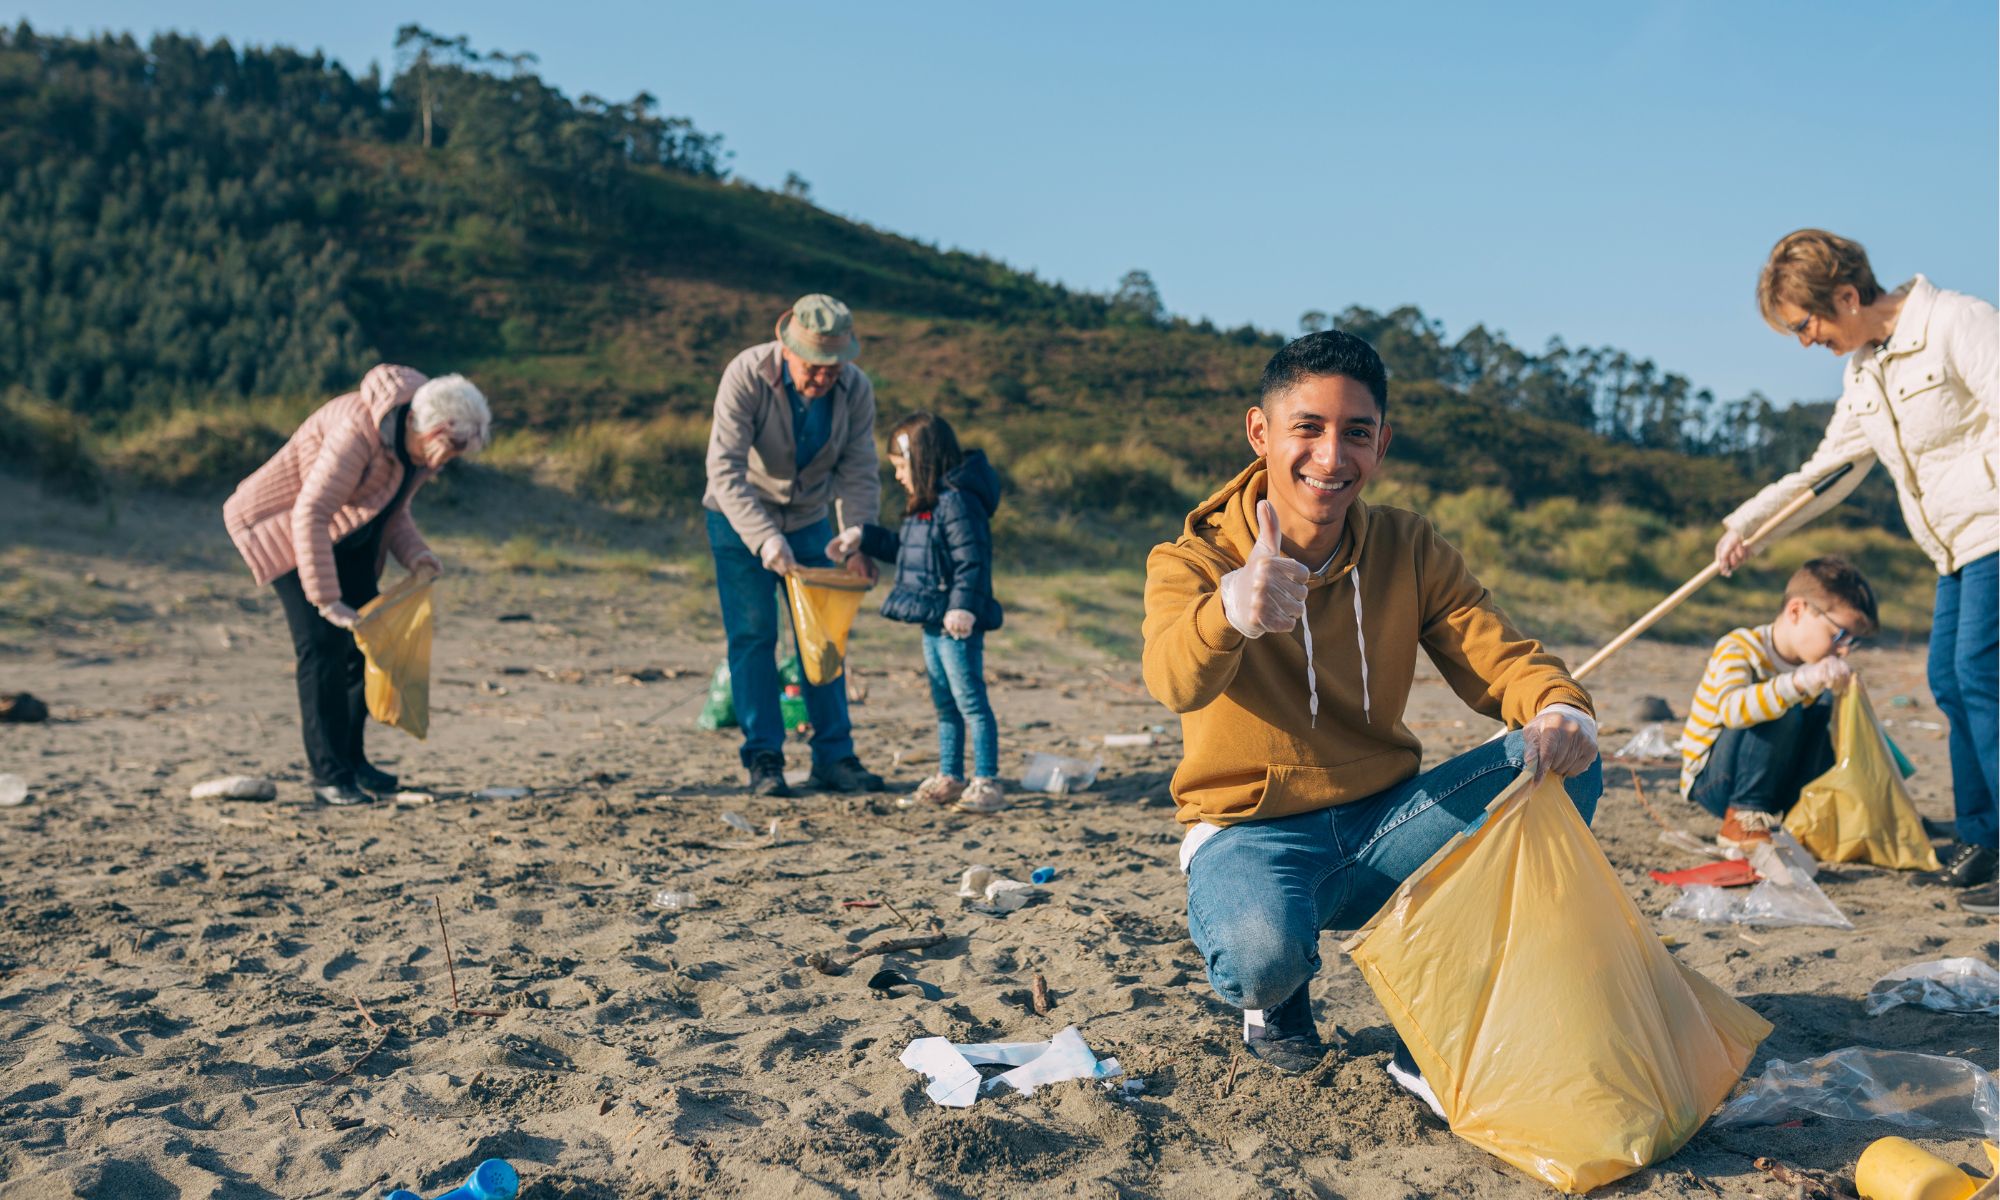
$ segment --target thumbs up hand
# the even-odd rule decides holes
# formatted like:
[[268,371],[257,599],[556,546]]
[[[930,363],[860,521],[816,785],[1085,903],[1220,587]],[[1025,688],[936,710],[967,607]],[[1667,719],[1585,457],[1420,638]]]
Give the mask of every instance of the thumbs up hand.
[[1309,573],[1305,565],[1282,553],[1275,510],[1268,499],[1258,504],[1259,534],[1244,566],[1223,576],[1219,588],[1225,615],[1231,625],[1246,637],[1255,639],[1271,632],[1290,632],[1304,614]]

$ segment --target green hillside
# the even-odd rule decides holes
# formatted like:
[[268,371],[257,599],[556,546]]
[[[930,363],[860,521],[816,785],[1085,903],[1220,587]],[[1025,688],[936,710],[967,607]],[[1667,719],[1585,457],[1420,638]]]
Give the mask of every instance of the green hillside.
[[[933,408],[992,451],[1009,487],[998,530],[1003,553],[1029,568],[1131,568],[1195,500],[1245,462],[1239,416],[1279,335],[1171,318],[1140,271],[1104,295],[1078,292],[979,256],[940,250],[730,179],[721,139],[662,113],[650,95],[620,103],[563,96],[533,74],[531,57],[491,54],[408,27],[396,76],[355,76],[317,56],[163,36],[151,41],[46,37],[23,25],[0,38],[0,455],[78,495],[147,487],[218,497],[276,446],[299,416],[383,359],[473,376],[493,399],[502,436],[477,474],[554,488],[587,503],[689,529],[698,506],[707,411],[720,368],[801,292],[830,291],[854,306],[885,413]],[[1302,318],[1370,337],[1390,364],[1396,445],[1383,494],[1426,502],[1486,571],[1512,573],[1526,594],[1586,581],[1643,595],[1691,571],[1722,512],[1811,444],[1813,413],[1777,409],[1758,396],[1723,403],[1683,378],[1615,351],[1551,346],[1532,354],[1479,327],[1453,340],[1414,307],[1383,313],[1354,308]],[[1846,535],[1901,574],[1916,560],[1890,531]],[[1848,519],[1899,530],[1878,480]]]

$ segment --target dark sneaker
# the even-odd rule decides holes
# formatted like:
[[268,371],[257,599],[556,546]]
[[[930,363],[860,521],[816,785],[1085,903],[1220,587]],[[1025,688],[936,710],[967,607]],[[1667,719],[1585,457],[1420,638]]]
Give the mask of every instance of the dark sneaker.
[[1446,1121],[1445,1116],[1433,1090],[1423,1077],[1404,1043],[1399,1039],[1394,1054],[1385,1069],[1391,1078],[1425,1104],[1429,1111],[1441,1121]]
[[1308,985],[1302,985],[1288,1000],[1263,1013],[1264,1024],[1260,1027],[1245,1026],[1245,1049],[1248,1054],[1286,1074],[1301,1074],[1318,1066],[1325,1057],[1329,1048],[1321,1039],[1312,1019]]
[[397,792],[399,785],[399,780],[397,776],[364,763],[355,769],[355,782],[362,790],[380,795]]
[[849,756],[829,764],[815,764],[808,782],[824,790],[845,793],[878,792],[885,790],[885,782],[882,777],[866,770],[856,756]]
[[325,804],[337,806],[365,805],[373,802],[374,797],[352,783],[314,785],[313,792],[315,798]]
[[764,752],[753,755],[748,770],[749,779],[748,789],[752,794],[782,798],[796,795],[784,778],[784,764],[782,754]]
[[1988,916],[2000,915],[2000,884],[1990,883],[1981,887],[1970,888],[1962,892],[1957,899],[1958,906],[1966,912]]
[[2000,866],[2000,854],[1990,847],[1959,844],[1946,859],[1941,871],[1921,873],[1912,877],[1914,884],[1968,889],[1996,882],[1996,866]]

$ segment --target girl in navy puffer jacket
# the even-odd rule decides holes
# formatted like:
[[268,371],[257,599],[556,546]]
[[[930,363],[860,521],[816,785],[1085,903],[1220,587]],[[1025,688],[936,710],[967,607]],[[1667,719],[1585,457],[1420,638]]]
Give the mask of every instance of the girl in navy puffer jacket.
[[[872,524],[860,529],[859,550],[897,566],[896,581],[881,610],[883,617],[922,625],[925,662],[939,723],[939,772],[919,785],[913,801],[987,813],[1000,811],[1007,806],[997,775],[997,724],[983,680],[983,633],[1000,627],[1004,614],[992,594],[992,545],[989,522],[999,503],[999,478],[981,451],[962,452],[950,426],[942,417],[920,412],[903,419],[889,432],[889,460],[909,497],[900,533]],[[973,772],[968,783],[963,768],[968,734],[972,744]],[[837,539],[828,556],[840,561],[841,540]]]

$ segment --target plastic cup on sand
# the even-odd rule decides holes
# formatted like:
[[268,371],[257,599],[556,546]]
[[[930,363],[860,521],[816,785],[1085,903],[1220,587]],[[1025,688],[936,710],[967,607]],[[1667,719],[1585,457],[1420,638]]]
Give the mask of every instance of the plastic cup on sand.
[[19,775],[0,773],[0,807],[12,807],[24,804],[29,796],[26,781]]

